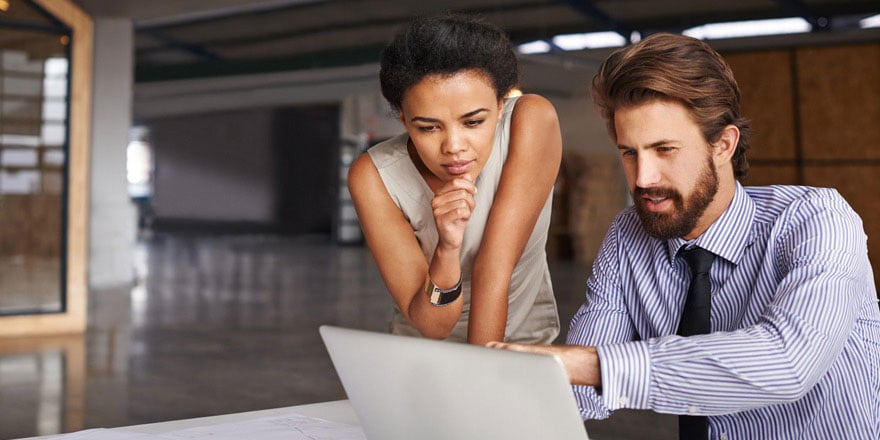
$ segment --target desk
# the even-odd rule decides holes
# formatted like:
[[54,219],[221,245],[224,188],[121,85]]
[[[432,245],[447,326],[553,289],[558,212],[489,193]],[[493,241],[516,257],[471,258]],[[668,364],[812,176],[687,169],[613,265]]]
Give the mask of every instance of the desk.
[[360,424],[355,413],[348,400],[333,401],[254,411],[171,421],[122,427],[118,428],[130,432],[135,432],[151,434],[159,434],[184,429],[226,423],[253,420],[265,417],[271,417],[297,414],[356,426]]
[[[253,420],[268,417],[276,417],[296,414],[356,426],[360,425],[356,415],[348,400],[333,401],[278,408],[195,418],[120,427],[111,430],[149,434],[160,434],[184,429]],[[52,436],[31,437],[30,440],[46,439]]]

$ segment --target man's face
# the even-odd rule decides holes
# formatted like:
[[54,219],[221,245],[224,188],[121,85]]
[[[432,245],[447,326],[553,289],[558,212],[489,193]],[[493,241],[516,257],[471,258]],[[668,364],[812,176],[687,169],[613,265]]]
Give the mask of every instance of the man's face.
[[618,109],[615,113],[615,125],[618,145],[630,191],[643,226],[651,236],[663,240],[680,237],[691,240],[702,234],[716,218],[707,219],[704,214],[713,201],[718,190],[718,176],[712,159],[711,150],[698,127],[684,106],[676,102],[661,100],[652,101],[632,107]]

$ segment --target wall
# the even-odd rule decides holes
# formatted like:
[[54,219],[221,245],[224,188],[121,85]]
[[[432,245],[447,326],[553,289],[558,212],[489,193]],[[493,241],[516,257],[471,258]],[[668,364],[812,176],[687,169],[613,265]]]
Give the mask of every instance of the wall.
[[274,116],[273,151],[276,184],[274,190],[276,202],[275,218],[281,231],[295,235],[312,234],[330,235],[335,220],[339,195],[339,173],[335,170],[339,163],[339,106],[327,104],[289,107],[277,109]]
[[190,221],[207,220],[218,222],[271,222],[274,218],[274,167],[271,154],[272,122],[273,113],[270,109],[219,112],[180,116],[144,121],[149,130],[155,158],[153,209],[156,220],[167,219]]
[[176,227],[189,228],[207,226],[224,231],[276,231],[294,234],[326,234],[331,232],[338,190],[338,174],[334,168],[338,161],[339,132],[338,128],[339,108],[332,103],[303,106],[237,110],[176,116],[146,121],[155,159],[154,195],[152,200],[153,226],[158,229]]

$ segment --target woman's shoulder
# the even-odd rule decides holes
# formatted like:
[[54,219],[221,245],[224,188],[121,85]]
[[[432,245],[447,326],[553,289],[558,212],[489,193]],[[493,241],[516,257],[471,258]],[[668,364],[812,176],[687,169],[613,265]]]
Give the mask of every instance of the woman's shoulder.
[[560,137],[560,123],[555,108],[551,102],[542,96],[534,94],[522,95],[515,103],[510,121],[511,138],[525,136],[532,142],[537,141],[544,143],[547,139]]
[[375,178],[379,177],[386,185],[409,185],[418,178],[418,172],[412,162],[407,149],[408,135],[404,133],[381,142],[371,147],[354,161],[349,172],[349,181],[356,183],[364,181],[371,181],[375,183]]
[[535,94],[524,94],[517,99],[512,103],[513,107],[512,111],[514,118],[531,120],[533,118],[540,118],[540,120],[548,120],[553,121],[558,120],[557,113],[552,103],[543,96]]

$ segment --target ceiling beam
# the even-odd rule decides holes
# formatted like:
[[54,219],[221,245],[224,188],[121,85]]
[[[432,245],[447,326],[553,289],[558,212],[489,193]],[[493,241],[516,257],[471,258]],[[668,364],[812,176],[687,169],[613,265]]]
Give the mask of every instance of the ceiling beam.
[[811,24],[813,31],[823,31],[831,29],[831,20],[827,17],[821,16],[815,13],[810,6],[806,4],[801,0],[774,0],[778,5],[787,11],[797,16],[802,18]]
[[569,5],[585,16],[618,33],[626,39],[626,41],[631,42],[631,35],[634,30],[614,19],[596,6],[592,0],[568,0]]
[[190,43],[170,36],[157,30],[150,29],[146,29],[140,31],[163,43],[167,47],[184,51],[194,55],[204,60],[217,61],[223,61],[222,57],[200,45]]
[[226,62],[213,60],[201,62],[156,66],[135,66],[135,82],[139,83],[185,79],[204,77],[215,77],[262,73],[340,67],[375,63],[379,62],[380,54],[386,43],[343,48],[290,56],[281,58]]

